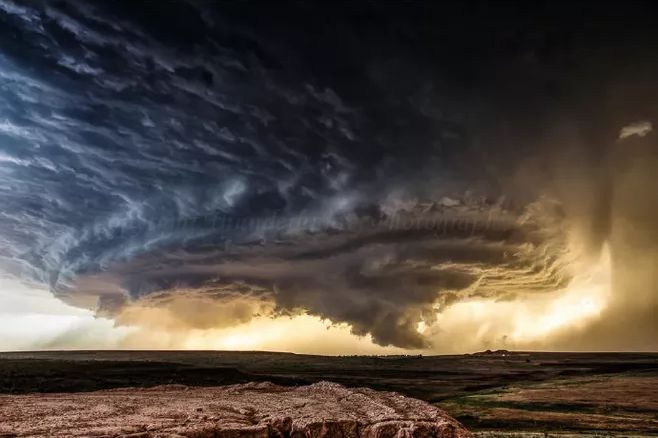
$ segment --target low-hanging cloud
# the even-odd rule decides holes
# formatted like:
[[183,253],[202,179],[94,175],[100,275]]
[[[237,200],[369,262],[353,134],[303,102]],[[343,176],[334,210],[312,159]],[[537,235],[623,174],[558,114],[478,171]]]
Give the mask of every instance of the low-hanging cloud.
[[394,218],[349,218],[333,227],[325,226],[316,230],[259,230],[264,240],[221,247],[202,245],[202,240],[184,250],[160,251],[117,264],[102,273],[78,276],[68,299],[76,301],[76,293],[97,295],[99,309],[123,324],[146,325],[168,329],[200,329],[228,327],[243,324],[257,317],[277,317],[307,314],[338,324],[347,323],[356,336],[370,335],[376,344],[418,349],[432,347],[431,340],[418,331],[418,323],[432,321],[438,308],[449,306],[452,302],[469,299],[512,299],[517,296],[555,290],[568,282],[570,274],[561,266],[565,242],[557,242],[563,236],[555,236],[552,247],[532,235],[541,232],[534,220],[514,216],[508,212],[483,205],[443,207],[421,205]]

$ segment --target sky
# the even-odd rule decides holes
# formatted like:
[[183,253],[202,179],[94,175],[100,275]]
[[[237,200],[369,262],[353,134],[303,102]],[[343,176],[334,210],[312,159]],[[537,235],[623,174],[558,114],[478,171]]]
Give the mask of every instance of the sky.
[[[112,320],[95,316],[94,312],[66,305],[56,299],[46,290],[30,289],[20,283],[5,280],[1,283],[0,308],[4,310],[0,322],[0,351],[82,349],[180,349],[203,350],[209,349],[286,351],[309,354],[349,355],[354,354],[411,354],[407,349],[374,345],[370,337],[355,337],[347,325],[337,326],[315,317],[301,316],[290,318],[262,318],[224,329],[189,330],[185,328],[152,330],[152,325],[117,326]],[[604,260],[590,275],[575,282],[575,286],[562,293],[523,303],[475,300],[457,305],[442,313],[437,324],[419,324],[419,332],[438,331],[432,335],[438,341],[434,347],[422,351],[427,354],[456,354],[487,348],[519,348],[530,349],[549,346],[545,341],[565,330],[573,330],[583,326],[600,316],[609,295],[608,260]],[[156,319],[163,320],[163,315],[156,315]],[[140,315],[139,321],[143,322],[146,318]]]
[[16,281],[1,279],[0,284],[0,350],[7,351],[53,349],[97,349],[118,348],[118,342],[123,335],[122,330],[114,327],[112,321],[95,318],[93,312],[66,305],[52,296],[48,290],[30,288]]
[[532,4],[471,2],[359,2],[354,4],[178,1],[152,2],[1,0],[0,9],[0,207],[0,349],[137,348],[280,350],[320,354],[459,353],[491,348],[609,350],[656,349],[658,239],[655,182],[658,61],[658,39],[648,2],[606,2],[593,9],[589,2]]

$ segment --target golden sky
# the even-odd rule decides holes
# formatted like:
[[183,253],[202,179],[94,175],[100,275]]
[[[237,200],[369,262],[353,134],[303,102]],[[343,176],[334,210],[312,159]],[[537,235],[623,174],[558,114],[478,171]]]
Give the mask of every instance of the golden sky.
[[552,293],[508,301],[474,300],[460,302],[440,312],[432,324],[419,323],[418,330],[434,344],[427,350],[412,351],[394,347],[384,347],[373,343],[369,336],[360,337],[352,334],[347,324],[336,325],[314,316],[300,315],[289,317],[258,317],[234,326],[202,329],[191,329],[184,325],[179,327],[171,323],[167,308],[133,308],[133,321],[140,321],[140,325],[117,325],[109,319],[97,318],[89,311],[71,307],[59,302],[46,291],[30,290],[20,284],[7,281],[2,282],[0,301],[4,313],[0,321],[0,350],[99,348],[222,350],[260,350],[332,355],[421,353],[428,354],[464,353],[486,349],[559,349],[554,340],[582,330],[605,311],[610,285],[610,259],[605,251],[600,261],[586,269],[566,288]]

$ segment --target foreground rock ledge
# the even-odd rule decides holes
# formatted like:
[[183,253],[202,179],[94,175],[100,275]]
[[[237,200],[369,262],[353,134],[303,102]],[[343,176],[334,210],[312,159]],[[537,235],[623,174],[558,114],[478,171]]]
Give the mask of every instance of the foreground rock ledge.
[[0,395],[0,436],[39,437],[178,437],[265,438],[451,438],[472,437],[467,430],[442,410],[425,402],[389,392],[379,392],[364,388],[350,389],[334,383],[321,382],[313,385],[294,388],[283,387],[267,383],[254,383],[224,387],[196,388],[174,385],[151,388],[131,388],[85,393],[10,395]]

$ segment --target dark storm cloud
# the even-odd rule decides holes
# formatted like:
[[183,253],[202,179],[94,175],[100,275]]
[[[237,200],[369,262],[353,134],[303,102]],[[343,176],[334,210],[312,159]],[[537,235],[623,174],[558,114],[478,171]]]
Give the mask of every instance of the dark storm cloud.
[[171,318],[160,322],[168,327],[202,328],[228,326],[246,322],[254,316],[277,316],[305,313],[325,318],[335,323],[348,323],[356,335],[370,335],[377,344],[417,348],[429,347],[429,342],[416,329],[419,321],[433,321],[436,306],[448,305],[455,294],[462,300],[470,297],[493,298],[554,290],[568,279],[560,262],[560,248],[531,243],[534,226],[518,224],[516,217],[501,211],[494,215],[487,209],[454,206],[430,213],[421,208],[377,221],[355,218],[342,225],[324,226],[315,231],[278,229],[253,244],[212,245],[192,244],[187,249],[166,248],[111,267],[101,274],[82,275],[77,278],[70,300],[80,299],[75,294],[98,297],[99,307],[122,320],[135,322],[133,303],[150,308],[166,307]]
[[[552,26],[535,26],[542,14],[504,5],[493,20],[491,7],[450,5],[443,13],[427,4],[414,7],[386,4],[375,10],[364,4],[337,9],[321,4],[260,4],[256,13],[247,2],[0,2],[0,103],[0,245],[3,269],[28,280],[43,282],[62,300],[120,318],[133,306],[170,307],[180,325],[202,328],[242,323],[255,315],[308,313],[351,326],[356,335],[370,334],[378,344],[419,348],[428,341],[416,331],[417,322],[432,319],[433,309],[467,297],[511,297],[556,289],[569,280],[563,266],[568,224],[588,236],[587,246],[594,254],[611,235],[613,185],[607,168],[610,144],[629,117],[652,118],[650,99],[639,91],[623,94],[611,85],[633,64],[649,78],[651,70],[623,56],[627,40],[612,48],[587,37],[563,48],[552,35]],[[581,23],[578,7],[557,20],[568,43]],[[608,110],[603,95],[637,108],[623,114]],[[454,16],[475,17],[478,32],[454,20]],[[543,193],[559,200],[559,207],[536,201]],[[503,227],[488,223],[491,213],[507,217]]]
[[[232,56],[232,49],[190,52],[184,47],[168,48],[130,23],[107,17],[108,11],[76,3],[36,2],[26,7],[6,2],[3,31],[7,41],[2,61],[5,106],[2,157],[7,169],[7,219],[19,235],[24,230],[26,246],[33,246],[34,232],[46,226],[38,253],[46,253],[44,268],[66,270],[66,259],[98,258],[91,247],[82,249],[82,257],[67,257],[67,252],[80,243],[95,247],[125,225],[135,222],[147,225],[164,214],[176,219],[206,212],[281,208],[294,203],[295,198],[313,199],[340,182],[334,180],[338,171],[349,172],[349,160],[345,159],[347,169],[339,169],[331,151],[345,139],[344,130],[319,123],[346,111],[340,101],[318,99],[315,90],[302,84],[289,91],[298,101],[291,103],[269,89],[279,87],[247,52]],[[250,67],[224,66],[221,61],[227,56]],[[315,152],[300,149],[306,144],[316,143]],[[300,117],[302,112],[316,111],[317,117]],[[219,72],[205,71],[208,62]],[[203,78],[214,77],[212,86]],[[28,220],[22,228],[17,221]],[[23,219],[12,214],[27,214]]]

